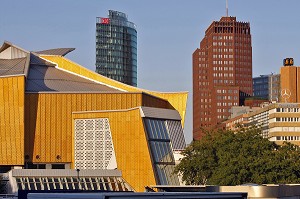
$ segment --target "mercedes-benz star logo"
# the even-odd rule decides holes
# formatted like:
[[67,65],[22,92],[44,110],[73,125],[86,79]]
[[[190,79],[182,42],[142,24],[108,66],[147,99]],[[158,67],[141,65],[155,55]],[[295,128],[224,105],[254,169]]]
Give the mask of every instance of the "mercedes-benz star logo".
[[287,99],[290,98],[291,94],[291,91],[288,89],[282,89],[281,92],[281,97],[286,100],[284,101],[287,102]]

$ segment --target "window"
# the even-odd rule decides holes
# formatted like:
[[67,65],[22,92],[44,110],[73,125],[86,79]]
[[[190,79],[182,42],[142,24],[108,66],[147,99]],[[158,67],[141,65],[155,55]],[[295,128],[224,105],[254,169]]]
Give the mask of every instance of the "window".
[[179,181],[176,175],[173,174],[174,169],[175,165],[175,161],[171,147],[170,139],[166,121],[161,119],[144,118],[144,122],[149,141],[150,148],[158,179],[157,179],[160,185],[178,184],[179,186]]
[[52,169],[65,169],[65,164],[52,164]]

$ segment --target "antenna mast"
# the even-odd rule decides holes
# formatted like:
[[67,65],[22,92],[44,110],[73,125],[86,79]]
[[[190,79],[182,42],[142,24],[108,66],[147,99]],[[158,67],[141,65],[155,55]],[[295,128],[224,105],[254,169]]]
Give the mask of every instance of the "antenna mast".
[[226,0],[226,17],[228,17],[228,0]]

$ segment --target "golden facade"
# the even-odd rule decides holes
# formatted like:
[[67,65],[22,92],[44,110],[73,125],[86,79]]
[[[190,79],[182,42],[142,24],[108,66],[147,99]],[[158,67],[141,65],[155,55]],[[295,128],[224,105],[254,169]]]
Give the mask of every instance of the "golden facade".
[[[171,184],[167,175],[172,173],[164,173],[166,180],[157,173],[157,168],[161,168],[160,163],[154,157],[152,145],[150,146],[151,138],[148,127],[145,123],[145,118],[151,118],[149,124],[153,125],[162,121],[171,128],[178,120],[181,130],[184,123],[184,119],[186,111],[187,92],[160,93],[137,88],[113,80],[91,71],[63,57],[67,53],[73,49],[58,49],[36,52],[30,52],[22,49],[6,41],[0,49],[0,66],[3,71],[0,75],[0,107],[1,111],[0,142],[0,166],[19,166],[26,168],[26,164],[35,165],[48,165],[59,164],[70,165],[71,169],[81,168],[75,164],[76,149],[75,144],[76,138],[74,133],[75,129],[74,123],[78,119],[84,119],[88,121],[99,118],[104,118],[109,121],[110,129],[117,167],[122,172],[124,179],[130,183],[136,191],[144,191],[144,186],[156,184]],[[159,144],[165,144],[173,148],[177,146],[172,145],[172,136],[180,136],[184,139],[182,132],[176,133],[166,138]],[[169,160],[168,164],[173,162],[172,155],[166,154],[172,158],[167,160],[162,157],[162,162]],[[147,107],[144,111],[141,107]]]

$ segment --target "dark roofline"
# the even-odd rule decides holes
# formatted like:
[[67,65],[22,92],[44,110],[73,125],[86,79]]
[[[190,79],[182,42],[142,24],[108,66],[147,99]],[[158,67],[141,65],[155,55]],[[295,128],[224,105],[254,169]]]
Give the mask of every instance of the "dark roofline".
[[41,55],[53,55],[64,56],[69,53],[75,50],[75,48],[57,48],[53,49],[50,49],[39,51],[34,52],[38,54]]
[[19,47],[15,45],[8,41],[4,41],[4,42],[0,49],[0,53],[4,51],[5,50],[10,47],[14,47],[22,51],[24,51],[24,52],[29,54],[30,52]]

